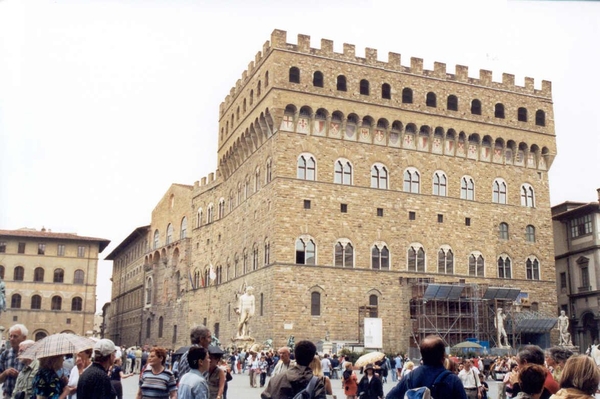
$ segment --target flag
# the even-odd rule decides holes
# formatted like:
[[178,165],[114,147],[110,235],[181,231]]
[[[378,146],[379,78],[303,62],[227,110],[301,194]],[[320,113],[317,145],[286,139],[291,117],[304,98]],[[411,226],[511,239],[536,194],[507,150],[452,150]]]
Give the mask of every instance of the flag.
[[214,267],[211,262],[210,266],[209,277],[209,279],[214,281],[216,278],[217,277],[215,271],[214,272]]

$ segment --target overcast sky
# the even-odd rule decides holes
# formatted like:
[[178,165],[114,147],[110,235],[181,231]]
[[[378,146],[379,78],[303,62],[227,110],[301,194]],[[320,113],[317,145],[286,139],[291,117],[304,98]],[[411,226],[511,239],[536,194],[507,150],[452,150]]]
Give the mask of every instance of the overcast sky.
[[[402,64],[409,65],[411,57],[423,57],[426,69],[432,69],[434,61],[445,62],[451,74],[456,64],[469,65],[469,75],[478,77],[480,68],[494,70],[494,81],[501,81],[501,72],[513,73],[521,86],[526,75],[535,78],[538,89],[542,79],[552,81],[558,154],[550,172],[551,204],[567,201],[596,201],[600,131],[600,2],[586,2],[462,0],[453,1],[263,0],[186,1],[182,0],[53,0],[0,0],[0,229],[28,227],[106,238],[113,241],[101,256],[102,260],[136,227],[150,223],[151,211],[172,182],[192,184],[216,169],[216,160],[219,105],[275,28],[288,31],[288,42],[295,43],[298,32],[312,36],[312,47],[319,48],[321,38],[334,40],[334,49],[341,53],[343,42],[356,45],[357,55],[364,55],[364,47],[378,48],[379,59],[386,61],[388,50],[402,54]],[[97,312],[110,297],[111,262],[100,261]]]

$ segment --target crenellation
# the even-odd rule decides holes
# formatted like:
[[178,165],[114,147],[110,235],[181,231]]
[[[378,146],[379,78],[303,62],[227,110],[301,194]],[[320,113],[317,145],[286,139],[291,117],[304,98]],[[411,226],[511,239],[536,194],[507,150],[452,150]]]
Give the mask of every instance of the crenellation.
[[550,81],[542,80],[542,85],[541,94],[542,94],[550,98],[552,93],[552,84]]
[[514,74],[504,73],[502,75],[502,84],[506,86],[515,86],[515,76]]
[[283,30],[276,29],[272,32],[271,37],[271,44],[273,48],[286,48],[287,42],[287,32]]
[[216,173],[212,172],[208,174],[208,183],[212,183],[215,179],[215,174]]
[[460,82],[467,82],[469,78],[468,73],[468,66],[459,65],[455,65],[455,79]]
[[333,45],[333,41],[328,39],[322,39],[321,42],[321,48],[319,53],[318,54],[322,56],[329,57],[333,57],[334,53]]
[[355,46],[355,45],[344,43],[343,46],[343,53],[344,57],[348,59],[353,59],[351,60],[356,61]]
[[479,81],[481,85],[490,87],[492,84],[492,71],[481,69],[480,70],[480,74]]
[[236,82],[235,89],[235,93],[239,92],[239,90],[241,86],[242,80],[240,79],[239,78]]
[[205,186],[207,181],[207,177],[202,177],[201,180],[200,186]]
[[399,71],[402,69],[401,60],[401,55],[397,53],[393,52],[388,52],[388,63],[387,68],[395,71]]
[[370,48],[366,48],[365,51],[365,58],[367,62],[367,64],[371,65],[375,65],[378,63],[377,54],[377,49]]
[[444,63],[438,62],[434,62],[434,69],[433,74],[435,77],[442,78],[446,78],[446,64]]
[[298,34],[297,44],[297,48],[299,52],[305,53],[309,53],[310,51],[310,36],[308,35]]
[[423,59],[414,57],[411,57],[410,61],[411,59],[410,73],[415,74],[423,74]]
[[534,93],[534,79],[530,77],[525,77],[524,80],[525,87],[526,91],[530,93]]

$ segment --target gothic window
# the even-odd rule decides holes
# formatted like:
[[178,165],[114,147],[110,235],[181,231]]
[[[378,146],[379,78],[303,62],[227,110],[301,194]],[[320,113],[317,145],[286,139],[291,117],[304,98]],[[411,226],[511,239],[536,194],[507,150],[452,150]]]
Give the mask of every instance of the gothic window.
[[504,180],[500,179],[495,179],[493,183],[493,202],[495,203],[502,204],[506,204],[507,202],[507,188],[506,183]]
[[504,255],[499,257],[497,262],[498,264],[498,277],[501,278],[510,279],[512,278],[511,271],[511,261],[509,257]]
[[518,108],[518,121],[525,122],[527,122],[527,109],[523,107],[519,107],[521,108]]
[[521,187],[521,205],[527,207],[535,207],[535,201],[534,190],[532,186],[528,184],[523,184]]
[[324,87],[324,84],[323,73],[319,71],[315,71],[313,77],[313,86],[318,87]]
[[390,256],[387,246],[385,244],[381,245],[374,245],[372,249],[372,269],[385,270],[389,270],[390,268],[389,256]]
[[532,225],[527,225],[525,235],[527,243],[528,242],[534,242],[536,241],[535,236],[535,227]]
[[440,248],[438,252],[438,273],[443,274],[453,274],[454,272],[453,265],[454,267],[453,260],[453,251],[449,248]]
[[248,272],[248,252],[246,248],[244,248],[243,253],[243,272],[244,274]]
[[34,282],[43,282],[44,280],[44,269],[40,267],[36,267],[34,271]]
[[348,185],[352,185],[352,166],[348,160],[341,159],[336,161],[334,169],[334,183],[339,184]]
[[163,336],[163,334],[164,320],[162,316],[159,317],[158,328],[158,338],[162,338]]
[[84,284],[84,280],[85,274],[83,270],[79,269],[74,272],[74,277],[73,284],[81,285]]
[[469,257],[469,275],[473,276],[484,277],[484,270],[485,266],[484,259],[482,255],[477,253],[472,253]]
[[444,172],[438,171],[436,171],[433,176],[433,195],[440,196],[446,196],[447,194],[447,178]]
[[411,88],[404,88],[402,92],[402,103],[413,103],[413,93]]
[[212,223],[214,220],[214,207],[212,203],[207,207],[207,223]]
[[291,67],[289,70],[289,82],[294,83],[300,83],[300,72],[299,68],[295,67]]
[[426,96],[426,106],[431,107],[437,107],[436,94],[432,92],[428,92]]
[[348,267],[352,268],[354,265],[354,258],[353,247],[350,242],[345,243],[341,242],[337,242],[335,246],[335,266],[342,267]]
[[363,95],[369,95],[370,93],[370,85],[368,80],[364,79],[363,78],[360,82],[360,94]]
[[265,240],[264,251],[264,264],[265,266],[269,264],[270,262],[270,245],[269,241]]
[[159,231],[157,230],[155,230],[153,240],[153,249],[155,249],[159,247]]
[[82,298],[80,297],[74,297],[73,299],[72,297],[71,310],[72,311],[82,311],[83,309],[82,303]]
[[418,245],[412,245],[408,250],[407,263],[408,261],[408,271],[425,272],[425,253],[423,247]]
[[447,99],[447,109],[453,111],[457,111],[458,109],[458,100],[456,96],[454,95],[450,95]]
[[309,154],[303,154],[298,158],[297,169],[297,178],[304,180],[309,180],[314,181],[316,177],[316,164],[315,160],[313,156]]
[[346,81],[346,77],[343,75],[339,75],[337,78],[337,82],[336,86],[338,91],[347,91]]
[[531,257],[526,260],[526,278],[530,280],[540,280],[540,270],[539,263],[538,259],[534,257]]
[[391,99],[391,87],[388,83],[384,83],[382,86],[381,93],[381,97],[384,99]]
[[265,183],[269,183],[272,179],[272,160],[269,158],[266,163],[266,170],[265,179]]
[[496,118],[500,118],[503,119],[505,118],[504,105],[500,103],[496,103],[498,104],[495,104],[495,112],[494,114]]
[[471,103],[471,114],[477,115],[481,115],[482,113],[481,105],[481,101],[477,99],[473,99]]
[[185,217],[182,218],[180,229],[180,239],[185,239],[187,236],[187,218]]
[[403,188],[404,192],[415,193],[419,193],[420,189],[420,173],[414,168],[409,168],[404,171],[404,186]]
[[314,290],[311,294],[311,316],[320,316],[321,312],[321,294],[318,292],[314,292]]
[[296,255],[295,264],[308,264],[312,265],[316,264],[316,247],[314,241],[311,239],[303,239],[299,238],[296,242]]
[[167,231],[166,242],[167,245],[172,243],[173,241],[173,229],[172,224],[169,223],[167,227]]
[[461,178],[461,187],[460,198],[463,199],[470,200],[474,200],[474,181],[472,177],[468,176],[465,176]]
[[380,164],[374,164],[371,169],[371,188],[388,189],[388,173],[387,169],[384,165]]
[[258,269],[259,261],[259,253],[258,246],[255,244],[253,248],[253,269],[251,270],[256,270]]
[[542,110],[537,110],[536,113],[536,125],[539,126],[545,126],[545,112]]
[[509,238],[509,227],[507,223],[503,222],[499,224],[499,238],[503,240],[508,240]]

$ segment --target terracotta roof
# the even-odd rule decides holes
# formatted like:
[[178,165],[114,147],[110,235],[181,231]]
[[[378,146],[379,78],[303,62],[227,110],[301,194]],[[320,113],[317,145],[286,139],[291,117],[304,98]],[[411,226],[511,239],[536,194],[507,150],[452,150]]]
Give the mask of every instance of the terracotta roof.
[[33,229],[20,229],[16,230],[0,230],[0,237],[4,236],[9,237],[43,238],[48,239],[82,241],[89,241],[98,242],[99,246],[99,252],[102,252],[109,244],[111,240],[100,238],[81,236],[74,233],[60,233],[48,231],[40,231]]

